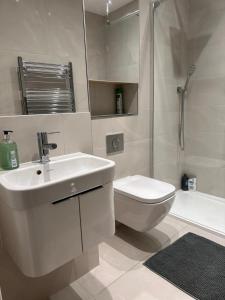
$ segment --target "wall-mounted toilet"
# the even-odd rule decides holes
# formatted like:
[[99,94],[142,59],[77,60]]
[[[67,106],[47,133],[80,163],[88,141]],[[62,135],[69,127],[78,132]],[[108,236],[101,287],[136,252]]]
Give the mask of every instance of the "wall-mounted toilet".
[[169,212],[175,199],[175,187],[172,185],[158,180],[138,175],[130,176],[120,179],[114,181],[115,216],[117,221],[130,227],[137,231],[144,232],[148,231],[158,225]]

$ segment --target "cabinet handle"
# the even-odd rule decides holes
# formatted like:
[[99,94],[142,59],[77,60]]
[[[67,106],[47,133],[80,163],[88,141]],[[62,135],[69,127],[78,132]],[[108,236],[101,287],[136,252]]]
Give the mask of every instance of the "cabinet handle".
[[82,192],[75,194],[65,198],[58,200],[52,202],[53,205],[57,205],[58,204],[69,200],[74,197],[82,195],[87,193],[92,192],[96,190],[102,189],[103,188],[102,184],[101,186],[99,186],[92,188],[88,190],[86,190]]

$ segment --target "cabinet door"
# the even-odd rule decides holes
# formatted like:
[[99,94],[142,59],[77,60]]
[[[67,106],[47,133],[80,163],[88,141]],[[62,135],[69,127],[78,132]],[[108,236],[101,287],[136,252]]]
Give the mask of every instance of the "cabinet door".
[[79,203],[78,197],[73,197],[61,202],[57,202],[54,204],[50,203],[31,209],[27,215],[27,219],[29,222],[29,232],[32,239],[30,247],[32,250],[32,264],[34,267],[34,276],[39,276],[44,275],[52,271],[79,256],[82,254],[81,231],[80,226]]
[[113,187],[111,183],[102,187],[79,196],[80,206],[81,222],[83,249],[85,251],[94,246],[95,246],[103,241],[107,238],[111,237],[115,232],[114,202],[113,193]]

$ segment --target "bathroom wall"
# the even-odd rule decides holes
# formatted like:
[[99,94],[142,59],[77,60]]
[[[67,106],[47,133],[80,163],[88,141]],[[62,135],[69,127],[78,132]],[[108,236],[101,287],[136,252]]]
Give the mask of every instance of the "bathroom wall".
[[197,68],[191,82],[190,91],[187,98],[185,112],[186,117],[185,134],[185,151],[184,170],[189,173],[197,176],[199,191],[211,194],[218,196],[225,197],[225,170],[224,166],[225,156],[225,141],[224,137],[225,127],[225,87],[224,83],[225,77],[225,43],[224,39],[225,29],[225,2],[222,0],[209,1],[211,0],[190,0],[190,19],[189,42],[189,64],[196,64]]
[[[87,49],[88,71],[89,79],[132,82],[138,82],[139,78],[139,17],[136,15],[122,22],[107,24],[107,18],[103,16],[86,11],[85,16],[87,40]],[[138,1],[136,0],[109,14],[110,22],[116,20],[130,12],[138,10]]]
[[39,159],[37,139],[37,132],[45,131],[48,132],[59,132],[55,134],[49,135],[49,142],[57,143],[57,149],[51,151],[50,156],[54,156],[72,153],[80,151],[88,153],[92,153],[91,121],[89,112],[80,113],[45,115],[20,116],[0,117],[0,129],[5,129],[14,130],[13,139],[17,142],[19,154],[20,162],[25,162]]
[[[150,100],[150,29],[149,8],[150,2],[147,0],[142,0],[139,2],[140,10],[140,15],[139,19],[140,29],[140,72],[139,91],[138,116],[133,116],[116,118],[100,119],[92,120],[93,148],[94,154],[114,160],[116,163],[116,178],[136,174],[150,175],[150,146],[151,142],[150,133],[150,117],[151,113]],[[125,149],[123,153],[107,156],[106,151],[106,135],[113,133],[120,133],[120,132],[124,133],[125,143]]]
[[88,111],[87,93],[86,84],[86,74],[85,55],[83,46],[84,42],[83,29],[82,1],[61,0],[37,1],[22,0],[24,1],[1,0],[0,19],[0,115],[8,115],[21,114],[20,94],[18,90],[17,65],[17,57],[20,56],[27,60],[33,60],[38,62],[61,63],[68,63],[70,60],[73,64],[74,76],[74,83],[77,111]]
[[[91,132],[91,125],[89,113],[86,70],[83,17],[83,5],[82,0],[76,1],[67,0],[63,1],[57,0],[39,1],[41,0],[31,1],[27,0],[19,1],[14,1],[2,0],[0,12],[0,106],[0,129],[10,129],[14,130],[14,139],[18,144],[21,163],[37,158],[37,148],[36,135],[37,131],[59,131],[60,133],[49,137],[59,145],[57,151],[52,151],[52,155],[57,155],[82,150],[92,153]],[[17,114],[21,113],[20,106],[20,95],[18,86],[17,69],[17,56],[36,61],[58,63],[72,61],[74,74],[74,83],[76,106],[76,111],[84,114],[66,114],[22,116]],[[84,131],[82,136],[80,133],[80,125]]]
[[155,29],[154,39],[155,41],[155,61],[154,116],[154,177],[173,184],[179,189],[180,183],[180,179],[182,168],[183,153],[179,150],[178,137],[179,111],[179,98],[177,92],[177,87],[184,84],[187,67],[187,36],[189,16],[189,4],[187,0],[169,0],[162,3],[155,11],[154,19]]
[[[82,1],[61,0],[35,1],[25,0],[21,1],[1,0],[0,7],[0,114],[5,116],[0,116],[0,130],[7,129],[14,130],[13,139],[17,142],[19,151],[20,161],[24,162],[39,158],[36,137],[38,131],[61,132],[50,136],[49,142],[56,142],[58,146],[57,150],[51,152],[51,156],[81,151],[88,153],[92,153],[91,121],[88,106],[85,54]],[[74,70],[74,81],[77,113],[73,114],[42,115],[28,116],[13,115],[20,113],[20,96],[18,90],[16,68],[18,54],[27,59],[45,62],[54,62],[58,63],[72,61]],[[50,295],[63,288],[80,276],[98,264],[98,253],[97,248],[91,250],[90,252],[44,277],[33,279],[23,276],[0,244],[0,285],[4,300],[47,300]]]
[[139,16],[135,15],[121,22],[113,23],[113,21],[117,20],[128,13],[133,12],[139,9],[138,5],[138,1],[135,0],[115,11],[110,14],[109,19],[111,24],[105,27],[106,51],[106,79],[114,81],[118,81],[139,82],[139,38],[140,40]]
[[104,16],[103,16],[86,11],[85,14],[85,20],[87,31],[86,29],[87,51],[88,73],[89,79],[102,80],[106,80],[106,25],[106,20]]

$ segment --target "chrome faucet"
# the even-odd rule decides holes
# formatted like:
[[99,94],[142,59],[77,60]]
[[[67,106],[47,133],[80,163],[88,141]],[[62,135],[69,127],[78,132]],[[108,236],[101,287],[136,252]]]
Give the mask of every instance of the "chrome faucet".
[[49,154],[49,150],[53,150],[57,148],[57,144],[55,143],[48,143],[48,134],[53,134],[58,133],[60,132],[49,132],[51,133],[43,132],[39,132],[37,133],[38,145],[39,151],[40,163],[46,163],[50,161]]

